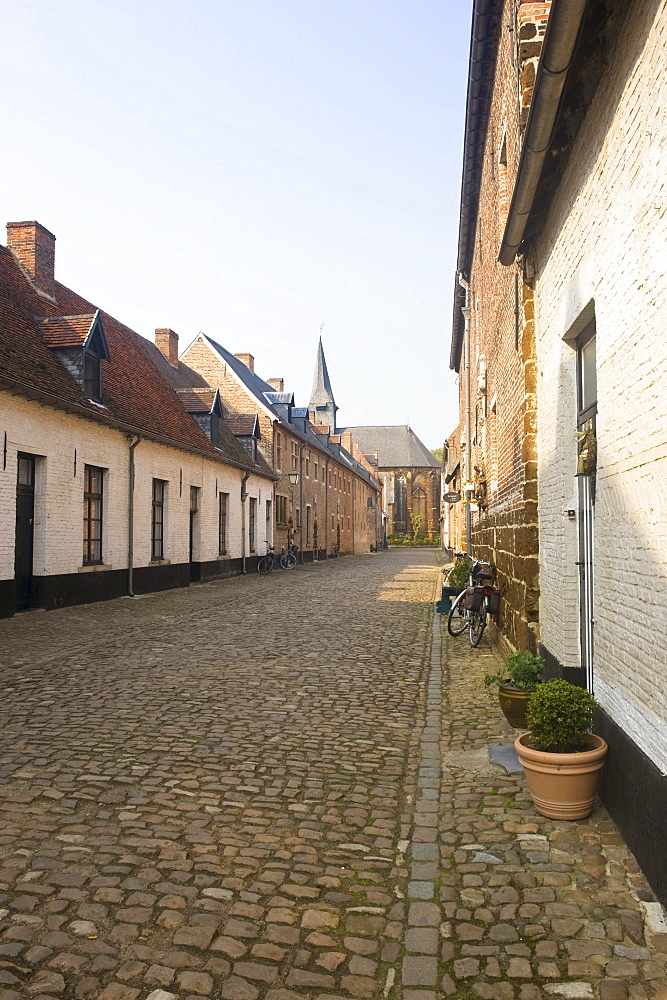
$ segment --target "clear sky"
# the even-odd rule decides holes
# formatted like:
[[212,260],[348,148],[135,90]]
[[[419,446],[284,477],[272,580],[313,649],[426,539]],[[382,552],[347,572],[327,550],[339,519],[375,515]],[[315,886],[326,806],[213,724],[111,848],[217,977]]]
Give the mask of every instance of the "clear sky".
[[253,353],[261,377],[284,377],[299,406],[308,403],[320,327],[341,424],[410,424],[429,447],[438,447],[456,423],[455,381],[448,362],[460,192],[461,156],[471,10],[468,0],[193,0],[8,0],[3,9],[5,43],[0,71],[3,100],[2,202],[5,222],[36,218],[56,235],[56,277],[149,339],[157,326],[177,330],[184,348],[201,329],[232,351]]

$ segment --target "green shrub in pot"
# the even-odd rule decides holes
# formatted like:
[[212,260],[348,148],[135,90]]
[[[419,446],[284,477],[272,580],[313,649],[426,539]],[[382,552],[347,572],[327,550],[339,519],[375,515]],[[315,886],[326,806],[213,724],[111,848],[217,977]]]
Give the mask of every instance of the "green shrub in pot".
[[508,686],[524,691],[533,691],[541,681],[541,676],[545,663],[543,658],[527,650],[514,652],[510,655],[500,671],[494,674],[487,674],[484,679],[485,686],[490,687],[491,685]]
[[527,712],[527,724],[530,731],[530,746],[538,750],[554,753],[576,753],[588,749],[591,741],[589,733],[593,725],[593,711],[597,704],[592,694],[586,690],[561,679],[554,679],[539,685],[531,697]]

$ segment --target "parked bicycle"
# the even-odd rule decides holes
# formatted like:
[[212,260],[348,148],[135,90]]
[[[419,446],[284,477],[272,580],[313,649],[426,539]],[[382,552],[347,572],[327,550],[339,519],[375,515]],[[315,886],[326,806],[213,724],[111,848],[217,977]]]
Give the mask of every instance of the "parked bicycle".
[[290,543],[286,552],[282,553],[280,560],[281,569],[292,569],[297,565],[298,559],[298,548],[294,542]]
[[451,636],[459,636],[468,628],[470,645],[474,648],[479,644],[487,624],[489,615],[497,614],[500,592],[491,585],[495,579],[496,567],[490,563],[482,563],[475,560],[470,566],[468,585],[456,598],[449,613],[447,624],[448,631]]
[[267,544],[267,553],[258,561],[257,568],[258,573],[263,574],[269,574],[273,569],[276,562],[276,558],[273,547]]

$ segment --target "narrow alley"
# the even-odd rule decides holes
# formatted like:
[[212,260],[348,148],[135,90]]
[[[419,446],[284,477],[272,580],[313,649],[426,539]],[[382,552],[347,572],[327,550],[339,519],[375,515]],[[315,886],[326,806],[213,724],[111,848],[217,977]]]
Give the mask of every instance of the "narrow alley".
[[603,808],[576,824],[549,820],[535,813],[521,775],[489,762],[489,744],[509,745],[515,736],[480,681],[499,661],[487,636],[473,652],[464,639],[452,640],[432,605],[442,579],[440,552],[408,549],[215,582],[147,596],[16,617],[0,623],[1,728],[0,779],[0,1000],[98,998],[102,1000],[297,1000],[304,997],[430,1000],[443,996],[519,1000],[566,997],[597,1000],[665,1000],[667,939],[651,921],[651,891]]

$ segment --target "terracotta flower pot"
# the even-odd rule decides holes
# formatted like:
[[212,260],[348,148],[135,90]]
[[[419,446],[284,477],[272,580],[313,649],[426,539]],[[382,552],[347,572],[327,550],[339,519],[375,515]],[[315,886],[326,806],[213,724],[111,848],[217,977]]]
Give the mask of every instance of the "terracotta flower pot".
[[531,691],[525,691],[510,685],[504,685],[500,684],[498,688],[498,695],[500,707],[508,722],[512,727],[523,730],[527,730],[526,711]]
[[608,748],[606,743],[600,736],[590,735],[591,749],[583,752],[571,753],[552,753],[536,750],[525,745],[532,735],[528,732],[520,735],[514,744],[525,774],[530,793],[537,810],[542,815],[555,819],[573,820],[587,817],[593,809],[599,773],[604,764]]

